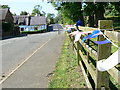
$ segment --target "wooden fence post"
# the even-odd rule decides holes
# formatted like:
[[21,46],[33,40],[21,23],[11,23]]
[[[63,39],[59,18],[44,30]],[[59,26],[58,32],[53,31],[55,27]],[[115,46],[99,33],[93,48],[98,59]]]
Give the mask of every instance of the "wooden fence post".
[[[96,83],[97,81],[96,89],[98,89],[99,87],[99,89],[103,87],[107,89],[109,89],[109,74],[106,72],[101,72],[97,70],[96,69],[97,73],[97,79]],[[111,52],[111,43],[107,43],[107,44],[98,45],[98,61],[101,60],[106,59],[110,56]],[[98,24],[99,29],[112,29],[113,24],[112,26],[113,22],[110,20],[100,20],[99,19]],[[102,36],[104,35],[100,35],[98,38],[99,41],[102,41],[106,39]],[[104,31],[103,32],[104,34]]]
[[82,47],[81,46],[80,42],[78,41],[76,42],[77,46],[77,55],[78,65],[80,65],[79,61],[82,60],[81,55],[80,57],[79,49],[80,51]]

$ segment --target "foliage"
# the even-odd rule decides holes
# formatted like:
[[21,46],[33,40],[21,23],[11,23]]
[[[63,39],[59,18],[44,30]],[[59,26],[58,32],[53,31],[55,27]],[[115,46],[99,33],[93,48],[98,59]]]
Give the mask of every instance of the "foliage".
[[21,11],[20,15],[27,15],[29,14],[25,11]]
[[116,3],[115,2],[113,3],[109,3],[107,7],[106,6],[106,10],[105,15],[108,16],[120,16],[120,2]]
[[11,8],[7,5],[0,5],[0,8],[9,8],[9,9]]
[[16,16],[16,13],[13,13],[15,14],[11,14],[14,16]]
[[89,22],[85,23],[90,25],[88,26],[96,26],[97,28],[98,24],[98,20],[103,20],[105,19],[104,15],[111,15],[109,16],[113,15],[111,16],[115,15],[114,16],[118,15],[116,16],[120,15],[120,2],[83,2],[85,3],[81,2],[83,3],[79,2],[51,2],[52,4],[56,9],[56,11],[57,9],[59,13],[59,17],[62,18],[58,21],[61,23],[62,22],[65,24],[74,24],[79,18],[84,24],[83,15],[85,16],[89,16],[88,17],[87,21]]
[[8,31],[13,30],[13,24],[11,23],[6,22],[2,22],[2,28],[4,31],[5,32],[10,32]]
[[34,6],[34,8],[32,12],[31,16],[35,16],[36,14],[41,16],[42,14],[41,15],[42,6],[38,5]]
[[55,14],[51,13],[48,13],[47,16],[47,24],[54,24],[54,20]]
[[61,15],[58,13],[56,17],[54,18],[54,22],[57,23],[62,23],[63,24]]
[[45,16],[46,14],[46,12],[42,11],[42,15]]
[[59,15],[61,18],[61,20],[60,21],[64,23],[62,24],[75,24],[73,23],[77,22],[78,19],[80,19],[84,24],[82,12],[81,10],[82,6],[81,2],[52,2],[52,4],[56,9],[57,11],[58,9]]

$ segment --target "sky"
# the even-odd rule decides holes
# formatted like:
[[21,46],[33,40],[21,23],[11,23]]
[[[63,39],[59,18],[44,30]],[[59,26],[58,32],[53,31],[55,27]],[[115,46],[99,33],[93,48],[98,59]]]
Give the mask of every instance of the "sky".
[[42,0],[44,1],[40,0],[0,0],[0,4],[3,5],[8,5],[10,7],[10,11],[14,14],[15,12],[18,16],[19,15],[21,11],[25,11],[31,14],[33,9],[34,9],[34,6],[37,5],[41,5],[42,6],[42,10],[40,11],[43,11],[47,13],[55,13],[53,14],[57,15],[57,10],[55,10],[53,6],[49,3],[47,3],[47,0]]

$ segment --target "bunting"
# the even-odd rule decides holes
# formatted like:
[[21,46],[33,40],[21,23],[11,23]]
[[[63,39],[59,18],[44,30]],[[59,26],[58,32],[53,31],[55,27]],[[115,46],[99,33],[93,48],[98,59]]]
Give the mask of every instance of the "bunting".
[[118,64],[120,63],[120,56],[119,55],[120,51],[120,47],[118,50],[105,60],[106,61],[101,60],[97,62],[97,69],[100,71],[106,71],[112,68]]
[[101,34],[99,30],[95,30],[92,32],[93,33],[87,36],[82,39],[82,43],[87,39],[94,38],[98,36],[100,34]]
[[[91,33],[91,34],[83,38],[82,41],[83,42],[87,39],[89,39],[94,38],[99,36],[97,35],[102,35],[107,39],[103,41],[92,41],[97,44],[101,44],[112,43],[114,46],[119,47],[116,45],[110,40],[99,30],[94,30],[93,32],[89,31],[90,32],[83,32],[75,31],[68,34],[69,35],[76,37],[75,38],[74,42],[79,41],[80,38],[82,34],[86,34]],[[118,50],[119,51],[117,51],[114,53],[104,61],[102,60],[98,61],[97,64],[97,69],[100,71],[106,71],[112,68],[118,64],[120,63],[120,59],[119,55],[120,51],[120,47]],[[71,30],[68,30],[69,33]]]
[[107,40],[103,40],[105,41],[92,41],[97,44],[102,44],[111,43],[111,41]]
[[67,30],[68,33],[72,32],[70,31],[72,30]]

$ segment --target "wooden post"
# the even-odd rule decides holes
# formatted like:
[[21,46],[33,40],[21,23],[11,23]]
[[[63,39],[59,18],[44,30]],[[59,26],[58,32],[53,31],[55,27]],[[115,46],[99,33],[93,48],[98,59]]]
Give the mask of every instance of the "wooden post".
[[[89,55],[89,52],[87,52],[87,62],[90,63],[89,57],[90,59]],[[90,75],[88,69],[87,71],[87,75],[89,78]],[[88,38],[87,41],[87,45],[89,45],[90,40]],[[89,35],[89,34],[88,33],[88,35]]]
[[[100,88],[105,87],[103,88],[109,89],[109,74],[106,72],[101,72],[97,70],[97,82],[96,80],[97,83],[96,88]],[[111,52],[111,43],[106,44],[98,45],[98,61],[101,60],[106,59],[110,56]],[[112,28],[112,24],[113,24],[111,20],[99,20],[98,25],[99,29],[111,29]],[[106,39],[102,36],[104,35],[100,35],[98,38],[99,41],[102,41]],[[104,31],[103,32],[104,34]]]
[[79,62],[81,59],[82,61],[79,51],[81,48],[80,42],[78,40],[77,42],[77,55],[78,65],[80,65]]

